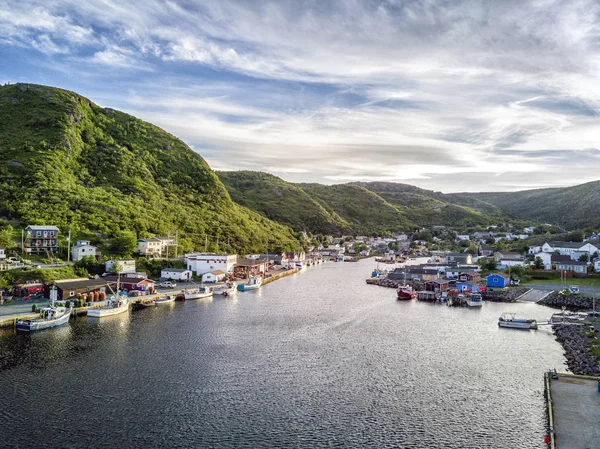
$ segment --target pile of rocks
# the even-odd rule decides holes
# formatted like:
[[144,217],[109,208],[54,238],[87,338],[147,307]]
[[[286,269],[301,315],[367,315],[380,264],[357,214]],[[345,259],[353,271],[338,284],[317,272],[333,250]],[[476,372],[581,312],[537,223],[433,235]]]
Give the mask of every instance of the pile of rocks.
[[[397,289],[400,285],[404,285],[404,282],[400,280],[393,280],[388,278],[384,278],[372,279],[373,278],[369,279],[367,283],[374,285],[390,288],[393,288]],[[413,283],[412,287],[416,289],[414,290],[418,290],[417,285]],[[410,285],[411,284],[407,282],[407,284],[409,284]]]
[[588,297],[584,297],[568,294],[560,294],[555,292],[537,303],[540,304],[559,309],[564,307],[571,311],[592,310],[593,298]]
[[493,302],[515,302],[516,298],[524,294],[528,290],[524,288],[518,289],[510,289],[502,291],[490,291],[488,290],[481,293],[483,300]]
[[582,332],[584,328],[580,326],[567,325],[563,324],[559,324],[553,326],[557,341],[559,341],[565,350],[565,356],[567,360],[567,364],[570,371],[576,374],[595,376],[600,376],[600,360],[591,353],[589,347],[590,338]]

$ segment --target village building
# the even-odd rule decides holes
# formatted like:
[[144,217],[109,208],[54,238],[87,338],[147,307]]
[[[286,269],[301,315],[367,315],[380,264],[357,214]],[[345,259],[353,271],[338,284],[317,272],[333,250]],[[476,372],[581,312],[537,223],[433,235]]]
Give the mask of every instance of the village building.
[[491,256],[493,253],[493,248],[491,245],[485,244],[481,244],[480,246],[479,244],[478,252],[479,256],[486,257]]
[[72,253],[72,258],[73,262],[81,260],[83,257],[90,256],[96,258],[96,252],[97,248],[89,243],[91,241],[83,240],[78,240],[76,244],[72,248],[71,255]]
[[464,281],[460,282],[460,281],[456,283],[456,290],[457,290],[464,293],[469,292],[478,292],[479,290],[479,285],[473,282],[468,281]]
[[110,275],[103,278],[116,292],[117,285],[119,290],[130,291],[134,290],[146,292],[147,291],[154,291],[155,284],[153,280],[147,278],[146,273],[128,273],[120,276],[116,275]]
[[498,288],[501,289],[505,288],[509,286],[509,282],[510,280],[508,275],[504,273],[494,273],[486,276],[486,285],[488,289]]
[[446,255],[446,260],[449,264],[453,262],[459,264],[468,264],[466,265],[472,264],[472,255],[469,253],[461,253],[451,252],[447,254]]
[[[59,280],[54,282],[57,292],[57,300],[63,300],[74,299],[78,294],[85,295],[92,293],[101,292],[108,293],[107,280],[104,278],[96,279],[78,278],[73,279]],[[45,288],[45,296],[50,297],[50,290],[51,286],[48,284]]]
[[128,259],[112,260],[113,259],[106,261],[105,265],[105,269],[106,273],[111,273],[114,269],[116,263],[120,268],[120,274],[129,273],[136,273],[136,263],[134,259]]
[[448,291],[449,287],[449,283],[450,281],[445,279],[439,278],[433,280],[425,282],[425,290],[427,291],[438,292],[444,292]]
[[59,229],[55,226],[40,226],[30,225],[25,228],[25,233],[23,245],[24,249],[27,254],[44,254],[48,255],[51,253],[57,253],[59,248],[58,245],[58,237]]
[[234,267],[234,272],[236,276],[244,277],[262,274],[263,275],[265,274],[268,268],[268,263],[266,260],[254,259],[239,259]]
[[191,281],[193,275],[192,271],[188,269],[170,268],[165,268],[161,270],[161,279],[168,279],[187,282]]
[[224,280],[226,276],[226,273],[220,270],[214,270],[209,272],[202,275],[202,282],[205,283],[213,283],[220,282]]
[[513,252],[505,252],[499,251],[494,254],[498,267],[521,266],[525,266],[525,259],[524,255],[519,253]]
[[189,253],[191,254],[186,254],[184,259],[187,269],[192,271],[199,276],[214,270],[220,270],[226,273],[231,273],[234,271],[234,267],[238,259],[237,255],[207,253]]
[[573,260],[568,261],[561,261],[556,263],[556,270],[570,272],[580,275],[585,275],[587,272],[587,263]]

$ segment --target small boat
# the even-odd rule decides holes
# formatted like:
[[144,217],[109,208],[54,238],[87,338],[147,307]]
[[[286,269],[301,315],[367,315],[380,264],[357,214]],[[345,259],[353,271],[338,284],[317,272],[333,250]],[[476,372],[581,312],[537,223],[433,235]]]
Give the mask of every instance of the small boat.
[[470,307],[474,308],[478,307],[482,307],[482,295],[479,293],[471,293],[466,299],[467,306]]
[[405,284],[404,285],[400,285],[397,290],[397,299],[400,300],[410,300],[414,299],[417,295],[413,288]]
[[260,277],[253,276],[248,279],[248,282],[245,284],[239,284],[236,288],[240,291],[244,291],[256,289],[260,288],[262,284],[262,278]]
[[233,295],[237,292],[236,285],[233,283],[229,282],[225,284],[224,285],[220,292],[222,296],[229,296]]
[[498,326],[507,328],[524,329],[532,329],[536,330],[538,328],[536,319],[519,319],[515,318],[516,313],[512,312],[505,312],[499,319]]
[[160,305],[165,304],[172,303],[175,301],[176,297],[175,295],[164,295],[166,296],[161,296],[155,299],[154,300],[154,301],[157,306]]
[[145,298],[137,302],[132,302],[132,309],[135,310],[140,310],[145,308],[154,307],[156,306],[156,303],[154,299]]
[[184,290],[183,295],[185,300],[198,299],[209,297],[213,295],[214,291],[213,287],[201,286],[197,288],[189,289]]
[[72,308],[58,307],[51,306],[53,307],[41,308],[40,315],[38,318],[26,319],[20,319],[16,321],[16,330],[20,332],[30,332],[59,326],[68,323]]
[[110,316],[126,312],[129,308],[129,299],[126,297],[122,297],[118,299],[113,296],[106,300],[106,302],[104,306],[97,308],[90,308],[87,313],[88,317],[102,318],[103,317]]

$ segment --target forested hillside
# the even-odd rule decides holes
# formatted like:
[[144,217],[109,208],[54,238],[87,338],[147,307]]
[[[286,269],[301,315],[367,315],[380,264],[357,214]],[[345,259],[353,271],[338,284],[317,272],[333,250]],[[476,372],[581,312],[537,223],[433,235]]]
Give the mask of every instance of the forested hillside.
[[76,93],[56,88],[27,84],[0,86],[0,216],[24,224],[53,224],[65,232],[69,227],[78,235],[111,237],[123,230],[134,231],[138,237],[179,232],[188,247],[204,243],[208,234],[212,246],[219,237],[220,250],[261,251],[267,240],[279,242],[292,248],[297,244],[291,230],[233,202],[223,185],[201,157],[180,140],[157,127],[122,112],[100,107]]

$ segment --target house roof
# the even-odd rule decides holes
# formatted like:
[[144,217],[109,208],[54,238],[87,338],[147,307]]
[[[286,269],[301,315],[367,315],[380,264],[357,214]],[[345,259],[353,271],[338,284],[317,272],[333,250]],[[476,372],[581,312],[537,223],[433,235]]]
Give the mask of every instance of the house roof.
[[177,268],[165,268],[160,271],[162,272],[167,272],[182,273],[187,272],[192,270]]
[[60,231],[58,230],[60,229],[55,226],[44,226],[30,225],[25,229],[37,230],[45,230]]
[[500,251],[495,254],[499,254],[502,259],[505,260],[523,260],[524,258],[525,257],[521,254],[516,252],[500,252]]
[[570,260],[568,261],[559,261],[558,260],[557,265],[567,266],[571,265],[572,266],[582,266],[586,265],[587,267],[587,262],[577,261]]
[[567,262],[571,260],[570,256],[568,255],[551,254],[551,262]]
[[490,245],[485,244],[481,244],[480,247],[481,250],[484,251],[489,251],[493,250],[492,246]]
[[143,284],[144,281],[149,280],[144,278],[125,277],[121,276],[120,278],[114,275],[110,275],[103,278],[106,282],[111,284],[115,284],[119,281],[122,284],[126,283],[127,284],[133,284],[138,285]]
[[554,248],[561,248],[578,249],[585,244],[581,242],[573,242],[551,241],[547,241],[544,243],[546,243]]
[[73,279],[62,281],[55,281],[55,285],[62,290],[72,290],[84,288],[92,288],[90,289],[106,286],[107,282],[105,278],[103,279]]
[[238,266],[248,267],[252,267],[259,266],[265,264],[264,260],[244,259],[239,259],[236,264]]
[[498,276],[503,278],[507,280],[509,279],[509,278],[508,274],[502,273],[494,273],[487,276],[485,277],[488,278],[492,276]]
[[470,254],[468,253],[461,253],[455,252],[451,252],[446,255],[449,257],[466,257]]
[[439,278],[429,281],[425,282],[428,283],[433,283],[442,285],[443,284],[448,284],[449,282],[450,281],[445,279]]
[[214,270],[209,273],[211,273],[215,275],[220,275],[227,274],[221,270]]

